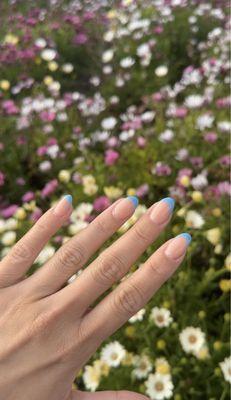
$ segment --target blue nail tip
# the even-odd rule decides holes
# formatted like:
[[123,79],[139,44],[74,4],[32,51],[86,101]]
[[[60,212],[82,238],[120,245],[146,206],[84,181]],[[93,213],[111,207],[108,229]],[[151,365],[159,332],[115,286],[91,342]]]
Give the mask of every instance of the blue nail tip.
[[174,199],[170,197],[165,197],[167,198],[162,199],[162,201],[166,202],[168,205],[171,212],[173,211],[175,205],[175,201]]
[[191,235],[188,233],[183,233],[179,235],[178,236],[178,237],[182,237],[186,240],[187,244],[188,245],[189,245],[192,239]]
[[65,197],[64,195],[64,199],[69,203],[72,204],[72,196],[71,195],[67,195]]
[[139,201],[137,197],[135,196],[128,196],[127,199],[131,201],[136,209],[137,205],[138,206]]

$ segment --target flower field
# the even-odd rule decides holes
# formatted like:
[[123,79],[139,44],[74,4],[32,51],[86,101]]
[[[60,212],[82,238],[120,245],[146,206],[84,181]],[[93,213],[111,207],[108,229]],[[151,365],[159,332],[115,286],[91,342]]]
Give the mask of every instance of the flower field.
[[153,400],[171,399],[180,400],[194,399],[223,400],[228,399],[231,380],[231,359],[229,355],[230,311],[229,307],[231,258],[229,246],[229,200],[231,189],[229,181],[230,161],[229,151],[230,115],[230,25],[228,5],[226,1],[173,0],[69,1],[62,0],[36,1],[3,0],[0,5],[0,251],[3,258],[12,246],[50,206],[54,205],[63,194],[73,194],[74,211],[69,222],[42,251],[33,267],[32,272],[52,256],[59,246],[88,225],[96,216],[121,196],[136,195],[140,201],[133,217],[123,226],[109,243],[129,229],[151,204],[169,195],[177,201],[171,225],[132,268],[132,273],[165,240],[185,230],[193,236],[186,260],[172,279],[166,283],[145,308],[141,310],[104,345],[76,377],[76,386],[90,391],[109,389],[126,389],[146,394]]

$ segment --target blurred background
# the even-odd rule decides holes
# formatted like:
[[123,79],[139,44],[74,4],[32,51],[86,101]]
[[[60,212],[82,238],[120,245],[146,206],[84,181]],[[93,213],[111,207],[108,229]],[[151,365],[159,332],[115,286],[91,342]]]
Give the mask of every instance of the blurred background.
[[[229,181],[230,85],[230,23],[227,1],[174,0],[70,1],[61,0],[13,1],[2,0],[0,6],[0,251],[2,258],[12,246],[50,206],[54,205],[63,194],[71,193],[74,201],[74,211],[70,221],[43,250],[32,268],[31,273],[53,255],[59,246],[88,225],[96,216],[121,196],[136,195],[139,199],[139,205],[133,217],[119,230],[114,239],[124,233],[145,211],[152,203],[167,195],[176,199],[176,208],[171,225],[160,238],[132,268],[131,273],[165,240],[183,231],[189,231],[193,239],[183,265],[173,279],[165,285],[146,307],[137,314],[98,351],[76,378],[76,387],[92,391],[106,389],[130,389],[146,394],[152,399],[195,399],[224,400],[229,398],[229,384],[231,380],[231,361],[229,355],[229,331],[230,319],[229,304],[231,257],[229,253],[229,207],[230,185]],[[72,276],[68,285],[77,277]]]

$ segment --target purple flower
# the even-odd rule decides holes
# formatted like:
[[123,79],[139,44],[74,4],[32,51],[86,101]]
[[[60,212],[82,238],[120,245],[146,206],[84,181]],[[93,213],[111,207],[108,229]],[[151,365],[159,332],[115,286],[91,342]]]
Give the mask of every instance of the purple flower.
[[220,164],[224,166],[229,166],[231,163],[231,159],[229,155],[226,155],[222,156],[219,160]]
[[22,197],[22,201],[24,202],[28,202],[34,199],[35,198],[35,194],[31,191],[29,191],[25,193]]
[[143,148],[146,146],[146,139],[144,137],[140,136],[137,138],[137,143],[138,147]]
[[12,205],[11,205],[1,211],[1,216],[2,214],[3,218],[7,218],[5,219],[9,218],[14,215],[18,208],[18,206],[14,204]]
[[87,34],[86,36],[84,33],[78,33],[74,38],[73,40],[74,44],[78,45],[81,44],[85,44],[88,40]]
[[159,176],[168,176],[170,175],[172,171],[170,167],[169,165],[168,167],[168,165],[161,162],[159,162],[156,165],[155,169],[154,167],[154,173]]

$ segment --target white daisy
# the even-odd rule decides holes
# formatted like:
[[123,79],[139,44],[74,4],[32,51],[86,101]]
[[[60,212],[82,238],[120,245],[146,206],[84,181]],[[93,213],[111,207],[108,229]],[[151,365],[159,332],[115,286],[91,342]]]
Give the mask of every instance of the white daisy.
[[148,356],[146,355],[142,355],[140,356],[135,356],[134,358],[134,362],[135,368],[132,373],[132,375],[138,379],[142,379],[147,377],[149,373],[153,369],[152,364]]
[[54,49],[46,49],[42,51],[41,54],[41,58],[44,60],[49,62],[50,61],[54,60],[56,56],[57,53],[56,52]]
[[134,66],[135,60],[131,57],[127,57],[123,58],[120,62],[120,65],[121,67],[127,69],[125,68],[130,68],[133,64]]
[[204,225],[205,221],[201,215],[197,212],[193,210],[191,210],[186,213],[185,220],[187,227],[189,227],[195,229],[199,229]]
[[110,343],[105,346],[104,347],[101,352],[101,360],[105,362],[108,365],[112,367],[118,367],[123,359],[125,358],[126,353],[125,348],[117,341],[115,341]]
[[111,49],[106,50],[103,54],[102,57],[102,59],[103,63],[107,63],[111,61],[112,60],[114,55],[114,51]]
[[150,318],[155,324],[157,326],[160,328],[165,327],[167,327],[172,323],[173,319],[169,310],[165,308],[154,307],[151,311]]
[[168,68],[166,66],[162,65],[163,66],[160,66],[155,69],[155,73],[158,77],[162,77],[166,76],[168,72]]
[[2,245],[7,246],[9,246],[15,243],[16,237],[16,233],[13,231],[9,231],[5,233],[4,233],[1,238],[1,241]]
[[116,126],[117,122],[116,118],[112,117],[108,117],[108,118],[103,119],[101,123],[102,128],[106,130],[111,130]]
[[191,179],[191,184],[195,190],[200,190],[204,188],[208,185],[208,181],[206,176],[205,173],[200,173],[195,177]]
[[229,133],[231,130],[231,122],[229,121],[222,121],[218,123],[218,129],[222,132]]
[[130,323],[134,323],[138,321],[142,321],[145,313],[146,312],[144,307],[143,309],[142,307],[142,309],[138,311],[135,315],[132,316],[129,320]]
[[191,109],[198,108],[202,106],[204,102],[204,100],[203,96],[199,95],[190,95],[186,97],[185,102],[185,106]]
[[219,364],[224,376],[224,379],[230,383],[231,383],[231,356],[226,358],[225,358],[223,362],[219,363]]
[[214,116],[210,114],[205,114],[201,115],[197,118],[196,125],[199,130],[204,130],[206,128],[211,128],[213,124],[214,120]]
[[155,117],[155,112],[153,111],[147,111],[141,115],[141,118],[143,122],[147,123],[152,122]]
[[179,338],[182,347],[185,352],[188,353],[197,354],[204,345],[205,343],[205,333],[199,328],[191,327],[187,327],[180,333]]
[[83,381],[87,390],[89,390],[93,392],[96,390],[99,385],[101,376],[100,370],[98,368],[94,368],[94,366],[85,366],[85,368],[83,374]]
[[146,388],[146,392],[150,397],[153,400],[159,400],[171,398],[171,397],[173,393],[173,389],[174,387],[170,375],[165,375],[157,373],[153,374],[150,374],[146,382],[145,381]]
[[172,130],[168,129],[159,134],[159,140],[164,143],[168,143],[171,142],[174,137],[174,132]]

